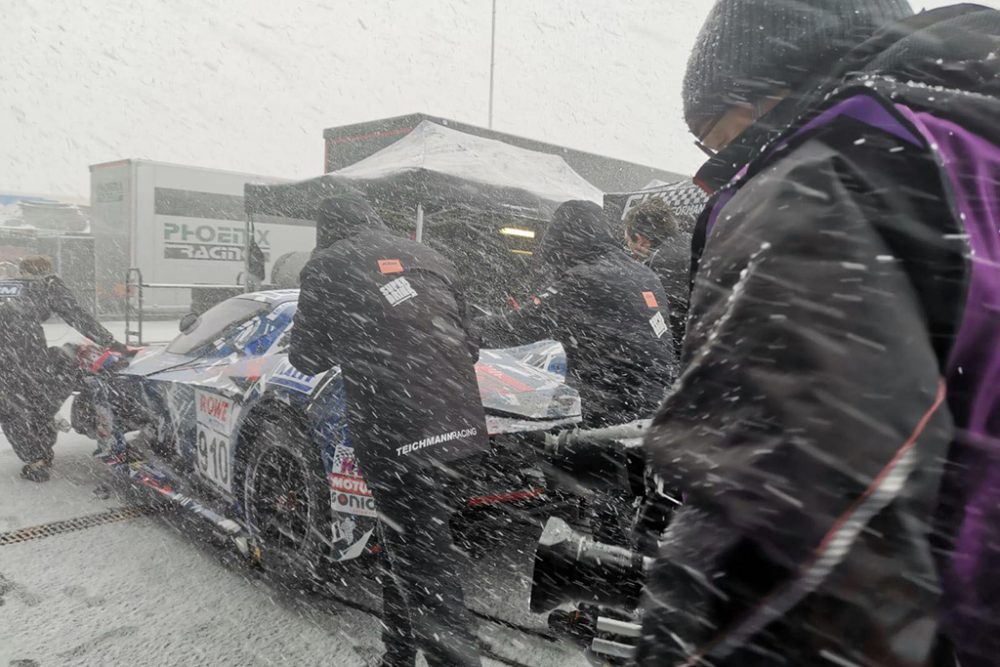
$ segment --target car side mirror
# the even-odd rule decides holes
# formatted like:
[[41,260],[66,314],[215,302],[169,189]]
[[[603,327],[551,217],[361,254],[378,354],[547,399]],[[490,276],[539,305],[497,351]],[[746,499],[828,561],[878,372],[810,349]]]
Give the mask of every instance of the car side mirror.
[[179,331],[182,333],[186,333],[192,329],[198,321],[199,317],[195,312],[189,312],[179,321]]

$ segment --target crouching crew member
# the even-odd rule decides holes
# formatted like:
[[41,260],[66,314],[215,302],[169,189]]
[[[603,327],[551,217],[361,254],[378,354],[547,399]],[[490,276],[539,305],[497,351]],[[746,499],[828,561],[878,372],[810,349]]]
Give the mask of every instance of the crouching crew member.
[[448,519],[464,500],[458,489],[464,467],[489,447],[474,367],[477,353],[466,330],[464,302],[453,265],[427,246],[392,235],[367,201],[353,194],[324,200],[318,221],[318,247],[301,274],[301,292],[290,345],[290,362],[301,372],[315,375],[340,365],[346,391],[348,432],[379,512],[388,576],[384,577],[385,667],[412,666],[419,647],[430,666],[480,665],[480,661],[459,577],[459,553],[453,548]]
[[48,481],[58,430],[54,422],[59,410],[76,386],[77,372],[75,361],[58,348],[48,348],[42,324],[55,313],[80,333],[100,345],[125,349],[93,316],[83,309],[62,280],[52,272],[51,262],[47,257],[33,256],[20,261],[21,278],[0,280],[0,425],[18,457],[25,463],[20,476],[35,482]]

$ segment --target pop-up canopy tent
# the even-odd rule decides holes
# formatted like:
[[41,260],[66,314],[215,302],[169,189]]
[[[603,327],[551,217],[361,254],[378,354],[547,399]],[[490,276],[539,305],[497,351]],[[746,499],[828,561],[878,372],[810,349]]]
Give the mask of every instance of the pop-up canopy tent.
[[567,200],[587,200],[602,204],[604,194],[577,174],[559,156],[527,150],[425,121],[397,142],[359,162],[335,172],[301,182],[272,185],[246,185],[245,202],[249,223],[275,217],[310,224],[316,219],[318,207],[325,198],[353,189],[363,192],[393,229],[429,244],[453,261],[466,281],[472,302],[491,304],[524,288],[528,257],[556,208]]

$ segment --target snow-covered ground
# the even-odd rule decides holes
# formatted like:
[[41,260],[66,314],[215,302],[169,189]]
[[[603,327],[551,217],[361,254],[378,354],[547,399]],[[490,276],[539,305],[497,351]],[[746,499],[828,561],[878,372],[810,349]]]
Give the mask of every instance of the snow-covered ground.
[[[142,518],[0,547],[0,664],[75,665],[234,665],[326,664],[365,665],[364,658],[377,652],[379,643],[371,618],[359,612],[333,608],[330,613],[314,612],[287,604],[264,584],[221,566],[217,559],[156,518]],[[0,531],[92,514],[120,504],[116,499],[100,500],[92,492],[103,476],[90,455],[93,445],[80,436],[65,436],[59,444],[53,481],[39,486],[18,479],[20,463],[8,447],[0,451]]]
[[[381,649],[379,621],[373,610],[379,607],[378,589],[367,566],[357,563],[345,566],[342,586],[326,595],[295,596],[266,581],[262,575],[186,532],[183,523],[156,516],[131,519],[0,547],[0,665],[37,666],[175,665],[254,666],[282,665],[359,667],[376,663]],[[101,498],[93,492],[110,474],[90,456],[95,444],[78,434],[60,434],[51,482],[39,485],[19,479],[20,462],[4,439],[0,439],[0,532],[85,516],[122,506],[121,498]],[[533,536],[515,533],[503,550],[473,564],[464,580],[471,607],[480,614],[543,632],[545,620],[526,611]],[[539,666],[582,666],[588,664],[575,649],[480,617],[478,633],[484,644],[503,660],[485,659],[486,667],[512,663]],[[68,327],[47,324],[50,345],[73,339]],[[164,323],[163,333],[171,332],[172,323]]]

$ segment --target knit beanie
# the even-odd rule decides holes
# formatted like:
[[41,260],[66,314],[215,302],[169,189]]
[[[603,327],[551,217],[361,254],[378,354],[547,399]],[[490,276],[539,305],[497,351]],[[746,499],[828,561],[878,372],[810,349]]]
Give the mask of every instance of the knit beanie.
[[683,88],[685,119],[692,133],[699,134],[706,122],[715,119],[731,107],[750,104],[782,89],[795,90],[812,79],[829,71],[843,55],[872,36],[879,28],[914,14],[907,0],[717,0],[700,32],[688,63]]

